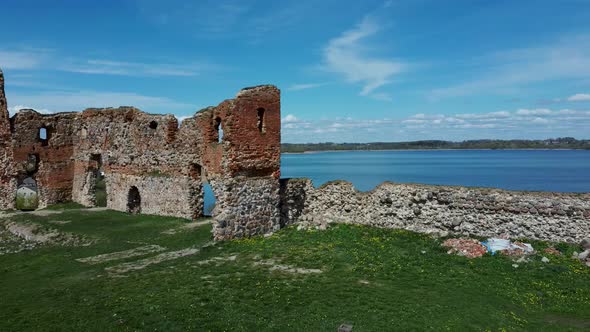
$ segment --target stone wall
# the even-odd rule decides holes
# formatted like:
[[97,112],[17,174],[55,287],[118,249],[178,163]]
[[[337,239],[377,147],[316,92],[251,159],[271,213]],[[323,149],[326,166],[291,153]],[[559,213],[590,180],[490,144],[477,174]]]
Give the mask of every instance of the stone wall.
[[223,240],[247,236],[260,235],[275,231],[280,228],[279,193],[279,182],[271,177],[236,177],[229,180],[213,179],[209,180],[216,195],[217,202],[214,210],[215,222],[213,232],[215,240]]
[[0,68],[0,166],[0,209],[9,209],[13,208],[15,203],[16,179],[14,175],[13,162],[13,153],[11,143],[11,130],[7,102],[5,95],[4,82],[4,76],[2,71]]
[[383,183],[370,192],[358,192],[351,183],[340,181],[330,182],[316,189],[309,179],[281,179],[281,223],[285,225],[296,223],[323,226],[327,223],[349,223],[369,225],[380,227],[405,229],[425,233],[471,235],[488,237],[506,234],[513,238],[524,238],[555,241],[578,242],[590,235],[590,194],[575,194],[509,191],[495,189],[407,184]]
[[128,206],[129,190],[133,187],[137,188],[141,199],[141,213],[145,214],[180,217],[180,218],[193,219],[203,214],[203,193],[201,184],[188,177],[182,176],[145,176],[127,175],[115,173],[111,173],[106,175],[106,180],[107,190],[109,194],[107,197],[107,207],[114,210],[128,212]]

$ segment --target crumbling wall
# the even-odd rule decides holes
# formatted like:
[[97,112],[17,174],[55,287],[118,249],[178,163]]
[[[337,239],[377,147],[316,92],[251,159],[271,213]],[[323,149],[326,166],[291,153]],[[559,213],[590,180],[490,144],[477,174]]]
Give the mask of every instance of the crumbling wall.
[[13,160],[13,155],[11,143],[12,138],[11,136],[10,121],[4,87],[4,76],[2,71],[0,68],[0,209],[9,209],[14,208],[16,187],[16,178],[14,177]]
[[142,197],[142,213],[191,218],[202,216],[202,189],[200,178],[191,175],[191,165],[197,163],[195,154],[185,154],[179,147],[187,143],[177,144],[178,121],[171,115],[158,115],[148,114],[132,107],[121,107],[105,109],[87,109],[79,115],[79,130],[75,158],[74,201],[90,206],[94,204],[94,184],[99,165],[104,173],[107,191],[107,207],[116,210],[127,211],[127,201],[130,188],[137,187]]
[[205,108],[178,126],[178,120],[172,115],[147,114],[133,107],[89,109],[79,113],[40,114],[32,110],[21,110],[9,121],[3,90],[0,96],[0,135],[1,161],[5,161],[0,174],[0,192],[6,193],[0,202],[0,209],[14,206],[16,182],[32,176],[39,188],[40,206],[73,200],[86,206],[94,206],[96,202],[96,179],[104,174],[108,208],[127,212],[194,218],[203,217],[203,183],[210,183],[217,201],[214,213],[214,239],[229,239],[267,233],[280,227],[279,194],[280,160],[280,91],[274,86],[264,85],[241,90],[234,99],[229,99],[214,107]]
[[350,182],[337,181],[315,188],[309,179],[283,179],[281,183],[281,216],[283,224],[301,223],[313,226],[325,225],[325,223],[353,223],[380,227],[405,229],[419,232],[443,234],[453,233],[462,235],[493,236],[507,234],[514,238],[524,238],[555,241],[578,242],[590,234],[590,194],[576,194],[508,191],[496,189],[409,184],[383,183],[370,192],[358,192]]
[[[14,161],[13,166],[18,182],[29,176],[36,180],[39,192],[39,207],[44,207],[48,205],[71,200],[72,185],[74,170],[72,159],[74,147],[73,136],[75,132],[75,113],[60,113],[48,115],[42,115],[33,110],[21,110],[11,119],[12,125],[12,144]],[[41,137],[42,129],[45,133],[45,138]]]
[[177,176],[173,177],[159,176],[141,176],[112,173],[106,179],[107,187],[111,188],[107,197],[107,204],[108,208],[120,211],[129,212],[129,193],[131,188],[137,188],[141,197],[141,213],[146,214],[170,216],[191,219],[195,218],[195,212],[199,212],[198,207],[203,205],[203,198],[199,187],[193,186],[191,182],[185,177]]

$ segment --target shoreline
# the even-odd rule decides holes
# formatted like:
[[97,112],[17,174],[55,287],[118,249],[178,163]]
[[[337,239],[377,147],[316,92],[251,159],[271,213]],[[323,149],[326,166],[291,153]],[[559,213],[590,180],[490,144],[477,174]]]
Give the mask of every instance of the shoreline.
[[422,151],[590,151],[586,149],[569,149],[561,148],[551,149],[529,148],[500,149],[490,149],[482,148],[480,149],[370,149],[362,150],[358,149],[344,150],[324,150],[316,151],[292,152],[281,152],[281,154],[309,154],[331,152],[329,153],[338,152],[376,152],[385,151],[389,152],[394,151],[409,151],[413,152]]

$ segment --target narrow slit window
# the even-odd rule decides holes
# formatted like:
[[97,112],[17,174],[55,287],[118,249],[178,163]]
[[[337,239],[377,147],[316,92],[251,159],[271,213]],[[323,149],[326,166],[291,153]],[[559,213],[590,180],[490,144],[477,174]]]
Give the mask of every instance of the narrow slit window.
[[259,108],[257,111],[257,127],[259,131],[259,132],[263,133],[265,132],[264,115],[265,111],[264,108]]
[[217,143],[222,143],[223,139],[223,131],[222,122],[220,117],[217,117],[215,120],[215,129],[217,136]]
[[190,173],[191,177],[195,179],[200,179],[202,174],[202,166],[196,163],[193,163],[191,166]]

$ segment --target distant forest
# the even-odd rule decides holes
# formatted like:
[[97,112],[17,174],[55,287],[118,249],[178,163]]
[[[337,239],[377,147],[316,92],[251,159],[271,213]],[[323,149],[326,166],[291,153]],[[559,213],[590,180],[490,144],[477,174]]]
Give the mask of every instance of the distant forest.
[[403,142],[384,142],[362,143],[307,143],[303,144],[283,143],[281,146],[282,152],[291,153],[299,153],[311,151],[328,151],[383,150],[425,150],[448,149],[579,149],[590,150],[590,140],[579,140],[569,137],[540,140],[469,140],[458,142],[435,140],[430,140]]

